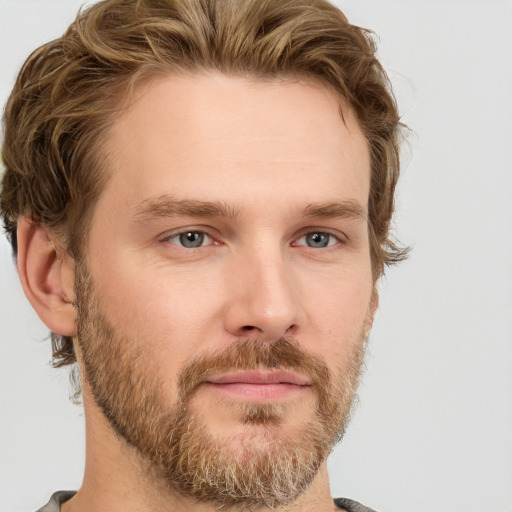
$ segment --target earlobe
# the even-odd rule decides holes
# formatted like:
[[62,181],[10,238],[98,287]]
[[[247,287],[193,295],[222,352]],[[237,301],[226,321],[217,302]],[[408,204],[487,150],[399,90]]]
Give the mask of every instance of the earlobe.
[[66,336],[74,336],[76,332],[75,319],[76,313],[73,301],[74,262],[68,254],[56,247],[46,227],[27,218],[21,218],[18,223],[17,239],[18,243],[17,265],[21,283],[27,297],[36,312],[45,325],[54,332]]

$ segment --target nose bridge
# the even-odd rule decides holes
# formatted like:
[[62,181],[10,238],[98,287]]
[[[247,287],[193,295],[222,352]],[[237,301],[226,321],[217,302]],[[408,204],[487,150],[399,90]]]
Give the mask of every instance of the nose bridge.
[[300,324],[301,311],[296,280],[287,255],[278,244],[267,244],[252,249],[238,258],[232,269],[233,292],[226,316],[226,326],[229,331],[238,336],[249,337],[258,337],[268,340],[275,340],[286,334],[291,336]]

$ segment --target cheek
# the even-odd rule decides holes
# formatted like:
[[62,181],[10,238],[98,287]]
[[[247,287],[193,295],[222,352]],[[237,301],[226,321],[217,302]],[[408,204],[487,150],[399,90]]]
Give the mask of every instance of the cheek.
[[115,265],[99,265],[94,273],[96,282],[102,284],[97,287],[97,294],[109,317],[124,324],[129,324],[141,322],[175,324],[191,324],[187,319],[196,319],[214,297],[214,280],[193,269],[177,269],[166,263],[157,264],[140,261],[131,253],[118,258]]
[[344,362],[362,341],[364,332],[370,323],[373,283],[370,270],[366,271],[365,267],[357,269],[345,269],[330,276],[330,279],[323,282],[316,281],[316,285],[313,289],[310,285],[310,292],[307,296],[308,326],[308,338],[314,340],[312,349],[320,355],[329,363],[331,357],[333,362]]
[[212,275],[207,279],[198,272],[176,272],[164,267],[144,266],[137,264],[120,259],[115,267],[103,267],[97,278],[98,298],[106,318],[119,335],[129,339],[135,350],[143,351],[162,380],[174,386],[179,372],[187,360],[213,342],[214,333],[218,331],[220,323],[218,319],[222,310],[218,288]]

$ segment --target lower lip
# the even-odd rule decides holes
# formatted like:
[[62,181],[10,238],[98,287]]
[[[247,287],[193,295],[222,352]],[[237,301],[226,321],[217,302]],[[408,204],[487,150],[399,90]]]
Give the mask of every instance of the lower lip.
[[212,390],[227,395],[231,397],[253,401],[265,401],[290,398],[301,394],[309,390],[310,386],[297,385],[287,383],[257,384],[237,382],[235,383],[224,383],[220,384],[210,383],[203,384]]

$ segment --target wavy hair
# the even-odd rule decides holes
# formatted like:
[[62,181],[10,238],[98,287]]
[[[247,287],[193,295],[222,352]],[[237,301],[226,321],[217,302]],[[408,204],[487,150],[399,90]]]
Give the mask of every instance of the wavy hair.
[[[386,73],[377,59],[375,41],[370,31],[351,25],[343,13],[325,0],[104,0],[80,12],[63,36],[42,46],[33,52],[22,67],[5,109],[3,120],[4,134],[2,157],[5,168],[0,198],[1,216],[15,255],[17,251],[17,221],[22,215],[44,224],[57,234],[72,258],[82,258],[92,211],[108,175],[103,144],[107,130],[130,97],[134,87],[155,76],[202,70],[211,70],[265,79],[288,77],[314,79],[335,91],[343,102],[352,109],[368,142],[371,158],[371,179],[368,212],[370,247],[374,278],[378,279],[386,266],[404,259],[405,251],[389,236],[394,204],[394,193],[399,173],[399,151],[402,129],[397,108]],[[75,363],[72,338],[51,333],[55,367]]]

